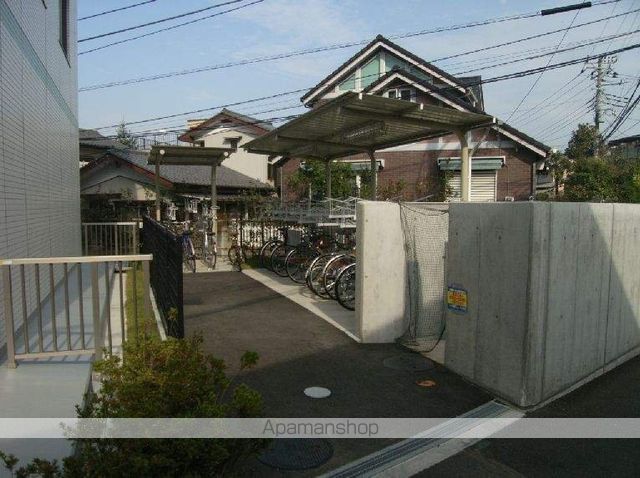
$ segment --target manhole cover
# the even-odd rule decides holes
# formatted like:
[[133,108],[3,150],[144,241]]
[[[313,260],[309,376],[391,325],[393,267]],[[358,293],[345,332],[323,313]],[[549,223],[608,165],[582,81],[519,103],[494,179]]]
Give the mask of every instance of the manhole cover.
[[382,362],[384,366],[395,370],[412,371],[423,371],[432,369],[435,365],[432,361],[418,354],[402,354],[397,356],[389,357]]
[[312,398],[320,399],[329,397],[331,395],[331,391],[329,389],[322,387],[309,387],[304,390],[304,394],[309,397]]
[[268,466],[281,470],[304,470],[318,467],[327,462],[333,456],[333,448],[329,441],[325,439],[275,439],[270,447],[257,458],[260,462]]

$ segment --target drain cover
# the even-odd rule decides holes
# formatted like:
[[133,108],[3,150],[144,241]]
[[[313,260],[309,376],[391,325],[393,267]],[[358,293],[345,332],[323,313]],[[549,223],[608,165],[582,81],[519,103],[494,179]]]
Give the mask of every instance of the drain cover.
[[318,467],[327,462],[333,456],[333,448],[329,441],[325,439],[275,439],[270,447],[262,454],[257,458],[261,463],[280,470],[304,470]]
[[309,397],[312,398],[320,399],[329,397],[331,395],[331,391],[329,389],[322,387],[309,387],[304,390],[304,394]]
[[432,361],[416,353],[408,353],[387,358],[383,362],[384,366],[395,370],[412,371],[423,371],[432,369],[435,365]]

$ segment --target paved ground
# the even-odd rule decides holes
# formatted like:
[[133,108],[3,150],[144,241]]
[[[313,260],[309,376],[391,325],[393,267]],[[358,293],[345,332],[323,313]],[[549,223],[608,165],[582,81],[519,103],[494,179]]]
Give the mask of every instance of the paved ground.
[[[417,475],[421,477],[439,477],[462,476],[485,477],[539,476],[578,477],[595,476],[640,477],[640,440],[561,440],[557,439],[521,440],[483,440],[459,454]],[[640,356],[549,405],[527,415],[529,417],[640,417]]]
[[[264,399],[266,416],[275,417],[454,417],[490,400],[488,395],[439,366],[427,372],[396,371],[383,366],[383,360],[394,355],[411,353],[393,344],[371,345],[359,344],[301,306],[243,274],[232,272],[184,275],[185,328],[188,335],[198,331],[204,335],[206,350],[227,361],[231,373],[237,370],[238,357],[246,350],[256,351],[260,357],[259,366],[242,377],[242,381],[261,392]],[[394,440],[333,440],[334,456],[327,464],[306,474],[313,475],[330,470],[389,444]],[[332,389],[332,397],[322,400],[312,400],[303,394],[304,388],[316,385]],[[256,475],[282,475],[255,462],[247,472]],[[421,388],[414,382],[426,378],[435,380],[437,385],[431,388]]]

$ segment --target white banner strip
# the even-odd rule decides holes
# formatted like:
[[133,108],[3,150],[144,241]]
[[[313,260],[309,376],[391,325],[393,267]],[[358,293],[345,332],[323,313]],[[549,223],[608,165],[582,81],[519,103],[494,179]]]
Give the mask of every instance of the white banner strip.
[[438,419],[416,418],[299,418],[217,419],[197,418],[189,419],[167,418],[122,419],[32,418],[0,418],[0,439],[48,438],[318,438],[457,438],[461,439],[512,438],[640,438],[640,418],[511,418],[442,418]]

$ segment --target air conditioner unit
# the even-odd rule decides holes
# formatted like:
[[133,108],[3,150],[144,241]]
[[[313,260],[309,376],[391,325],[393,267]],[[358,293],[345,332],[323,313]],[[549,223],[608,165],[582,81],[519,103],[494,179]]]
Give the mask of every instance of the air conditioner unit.
[[514,196],[505,196],[504,201],[512,202],[516,201],[515,200]]

